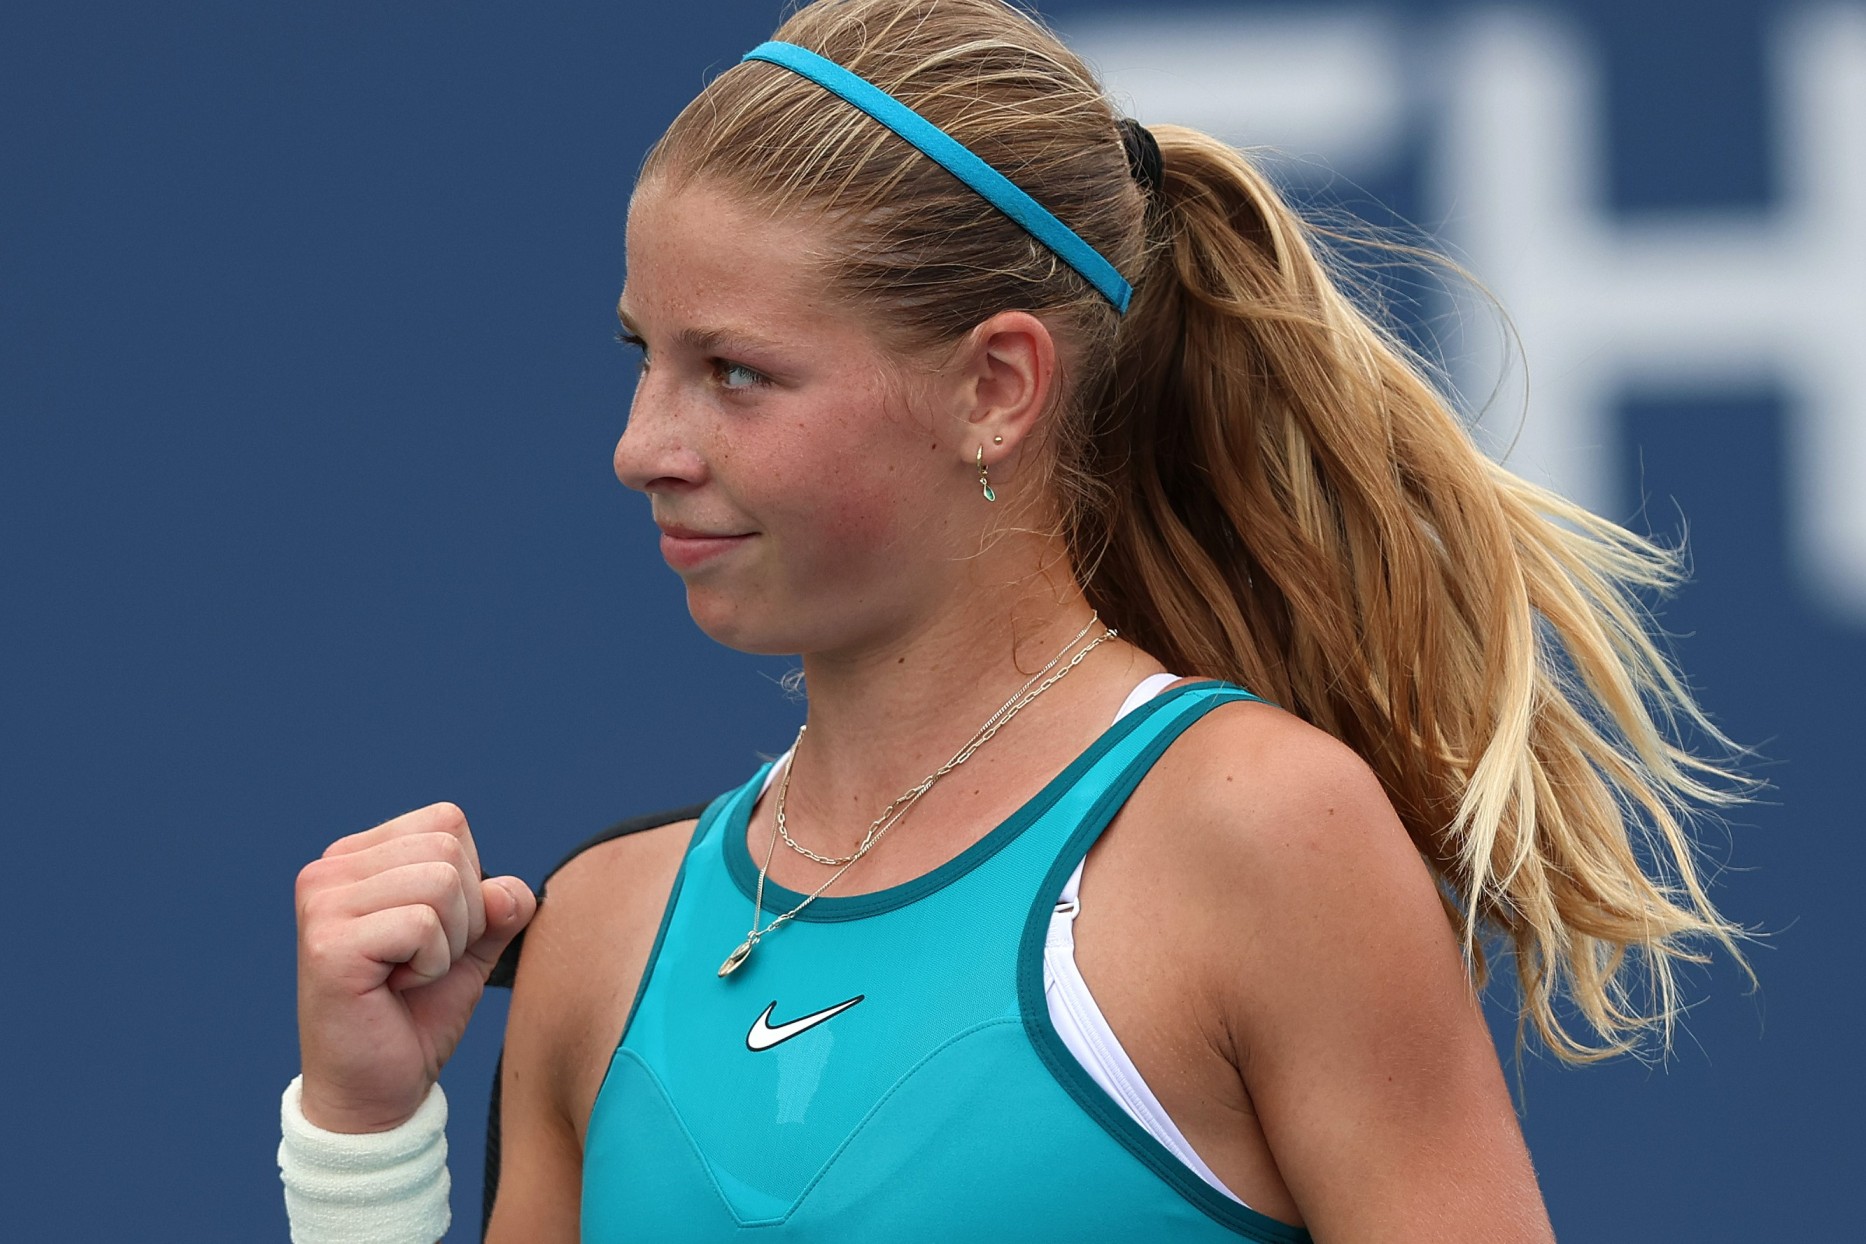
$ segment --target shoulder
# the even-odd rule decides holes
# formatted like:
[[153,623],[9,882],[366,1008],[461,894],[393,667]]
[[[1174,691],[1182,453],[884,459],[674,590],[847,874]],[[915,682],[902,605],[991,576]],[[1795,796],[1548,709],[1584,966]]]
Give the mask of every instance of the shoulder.
[[627,822],[584,843],[547,876],[536,917],[525,931],[522,955],[515,952],[499,968],[514,992],[506,1033],[508,1061],[545,1075],[548,1096],[569,1107],[588,1094],[587,1071],[606,1062],[605,1044],[625,1014],[645,966],[666,903],[694,829],[696,809],[687,808]]
[[511,988],[525,947],[540,924],[555,925],[563,923],[563,918],[544,919],[544,901],[550,894],[567,895],[556,904],[560,911],[578,906],[580,893],[586,897],[590,884],[623,864],[660,853],[671,838],[685,842],[706,805],[693,804],[636,816],[618,822],[577,844],[548,872],[539,887],[540,910],[532,925],[510,944],[488,980],[489,986]]
[[547,876],[538,911],[523,936],[504,956],[489,983],[513,989],[488,1139],[487,1188],[488,1238],[574,1239],[584,1125],[613,1041],[640,975],[694,824],[690,808],[623,822],[584,842]]
[[1323,974],[1352,975],[1369,960],[1369,942],[1384,942],[1400,956],[1388,968],[1409,973],[1425,960],[1436,975],[1457,958],[1456,944],[1433,878],[1369,764],[1345,744],[1282,709],[1258,702],[1219,705],[1188,729],[1159,761],[1155,812],[1175,828],[1172,870],[1186,916],[1228,931],[1210,965],[1227,988],[1273,995],[1292,985],[1307,989]]
[[650,914],[656,922],[697,823],[694,815],[680,815],[675,818],[642,826],[622,835],[604,836],[585,844],[552,871],[541,891],[540,908],[526,934],[528,945],[523,957],[526,966],[543,955],[601,940],[619,926],[631,926]]
[[1150,855],[1170,860],[1174,897],[1159,935],[1185,954],[1203,1034],[1235,1066],[1281,1171],[1317,1238],[1466,1238],[1473,1221],[1495,1222],[1495,1238],[1548,1239],[1534,1181],[1488,1030],[1439,887],[1368,764],[1345,745],[1283,711],[1260,704],[1226,704],[1209,712],[1163,754],[1156,817],[1149,829],[1174,831]]
[[1326,858],[1338,855],[1358,857],[1364,847],[1399,845],[1412,854],[1411,844],[1374,771],[1363,758],[1339,740],[1285,710],[1260,701],[1219,704],[1187,729],[1160,760],[1166,797],[1175,816],[1201,831],[1191,845],[1220,855],[1242,852],[1254,859],[1291,850]]
[[576,973],[574,969],[646,926],[651,938],[696,825],[697,809],[679,809],[630,822],[583,843],[551,872],[540,889],[540,906],[523,939],[522,952],[511,955],[508,978],[520,992],[536,992],[539,986]]

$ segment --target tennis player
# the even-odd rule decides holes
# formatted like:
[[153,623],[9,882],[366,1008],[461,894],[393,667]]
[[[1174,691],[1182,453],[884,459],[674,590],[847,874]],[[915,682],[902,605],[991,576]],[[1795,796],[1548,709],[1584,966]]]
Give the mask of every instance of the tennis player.
[[487,1236],[500,1244],[570,1241],[1547,1241],[1553,1234],[1476,993],[1486,946],[1508,952],[1529,1037],[1577,1063],[1668,1036],[1676,963],[1737,934],[1706,898],[1681,816],[1734,788],[1720,764],[1684,751],[1665,727],[1681,720],[1718,739],[1648,635],[1635,593],[1675,581],[1674,556],[1488,462],[1423,368],[1336,284],[1318,238],[1246,156],[1199,132],[1120,118],[1085,65],[1026,12],[994,0],[818,0],[708,85],[650,153],[631,202],[621,325],[643,366],[615,472],[645,495],[698,627],[738,651],[801,655],[808,723],[789,750],[693,815],[649,818],[580,852],[553,876],[544,905],[515,877],[486,877],[464,814],[440,803],[336,842],[299,877],[301,1075],[286,1093],[281,1163],[297,1241],[431,1241],[448,1227],[442,1070],[493,967],[525,926],[501,1072],[502,1167]]

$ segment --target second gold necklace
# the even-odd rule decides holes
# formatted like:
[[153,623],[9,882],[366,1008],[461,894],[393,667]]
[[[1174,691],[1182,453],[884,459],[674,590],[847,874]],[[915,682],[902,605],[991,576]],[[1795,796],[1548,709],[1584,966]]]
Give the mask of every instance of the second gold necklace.
[[[1074,669],[1095,648],[1118,634],[1109,627],[1032,690],[1031,683],[1061,662],[1062,652],[1054,659],[989,719],[954,757],[890,804],[870,827],[854,854],[831,861],[810,853],[814,859],[840,864],[834,873],[793,908],[772,918],[761,930],[758,926],[767,878],[782,827],[792,767],[806,727],[801,728],[786,763],[776,798],[773,834],[759,873],[748,934],[724,961],[716,974],[723,978],[741,967],[764,937],[802,912],[882,839],[886,834],[936,782],[964,763],[1020,711]],[[1098,612],[1062,651],[1066,653],[1099,619]]]

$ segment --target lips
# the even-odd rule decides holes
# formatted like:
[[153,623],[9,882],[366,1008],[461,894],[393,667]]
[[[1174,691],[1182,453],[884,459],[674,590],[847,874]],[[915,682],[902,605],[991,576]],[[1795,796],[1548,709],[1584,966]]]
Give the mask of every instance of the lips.
[[657,524],[661,529],[660,547],[664,558],[675,571],[693,570],[722,556],[750,541],[756,533],[713,532],[672,524]]

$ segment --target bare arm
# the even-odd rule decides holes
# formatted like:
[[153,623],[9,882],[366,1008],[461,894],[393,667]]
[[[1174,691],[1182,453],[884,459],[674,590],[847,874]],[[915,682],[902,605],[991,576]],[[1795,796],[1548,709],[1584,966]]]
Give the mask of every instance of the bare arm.
[[573,1244],[579,1237],[579,1205],[582,1159],[581,1142],[569,1113],[561,1064],[554,1052],[564,1039],[566,1027],[549,1005],[559,986],[555,934],[563,912],[554,895],[535,919],[514,983],[501,1066],[500,1107],[501,1162],[498,1192],[487,1228],[487,1244],[518,1244],[522,1241]]
[[1206,891],[1192,909],[1208,913],[1209,990],[1278,1167],[1316,1239],[1324,1241],[1543,1243],[1554,1238],[1495,1052],[1431,876],[1367,765],[1330,737],[1287,717],[1267,731],[1254,726],[1219,728],[1196,802],[1200,868],[1189,870],[1184,883]]
[[584,1130],[638,986],[694,822],[684,820],[612,840],[579,855],[550,878],[548,898],[527,933],[508,1016],[501,1088],[501,1175],[487,1236],[488,1244],[574,1244],[579,1238]]

